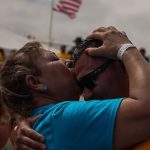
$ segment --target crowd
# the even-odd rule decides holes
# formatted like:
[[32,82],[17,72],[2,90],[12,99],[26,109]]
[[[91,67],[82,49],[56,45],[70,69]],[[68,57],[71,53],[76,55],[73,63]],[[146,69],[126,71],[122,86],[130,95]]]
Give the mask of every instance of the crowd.
[[83,39],[81,37],[77,37],[76,39],[75,37],[74,44],[74,45],[71,49],[67,50],[67,46],[65,45],[61,45],[60,48],[60,52],[56,53],[59,58],[67,59],[71,59],[72,61],[72,55],[76,47],[82,43]]
[[[100,149],[105,150],[113,150],[130,149],[134,150],[150,148],[149,144],[150,128],[149,130],[150,120],[149,98],[150,82],[150,65],[142,55],[142,52],[137,49],[130,41],[125,33],[120,32],[116,28],[112,27],[101,27],[95,30],[83,41],[82,41],[73,48],[72,57],[68,58],[73,60],[72,61],[61,59],[54,53],[43,48],[39,42],[31,42],[26,44],[11,57],[7,59],[1,69],[0,79],[1,89],[1,119],[6,113],[8,117],[5,128],[7,134],[1,143],[1,148],[9,136],[15,149],[25,150],[28,149],[45,149],[49,150],[53,149],[58,150],[62,149],[69,150],[96,150]],[[61,48],[61,53],[65,53],[66,48],[63,44]],[[84,101],[79,101],[81,94],[84,98]],[[2,130],[0,127],[0,137],[4,137],[2,134]],[[67,57],[66,54],[61,57]],[[146,139],[147,141],[143,143]]]

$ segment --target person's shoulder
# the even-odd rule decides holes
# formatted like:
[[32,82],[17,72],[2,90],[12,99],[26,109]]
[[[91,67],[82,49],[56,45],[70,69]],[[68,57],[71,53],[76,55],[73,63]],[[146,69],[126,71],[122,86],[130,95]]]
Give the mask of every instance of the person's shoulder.
[[86,115],[87,111],[89,113],[94,111],[98,112],[105,109],[106,110],[116,109],[118,108],[120,104],[123,99],[124,98],[116,98],[116,99],[100,100],[96,100],[84,101],[68,102],[68,103],[65,108],[64,111],[67,113],[71,112],[74,113],[78,114],[85,113]]

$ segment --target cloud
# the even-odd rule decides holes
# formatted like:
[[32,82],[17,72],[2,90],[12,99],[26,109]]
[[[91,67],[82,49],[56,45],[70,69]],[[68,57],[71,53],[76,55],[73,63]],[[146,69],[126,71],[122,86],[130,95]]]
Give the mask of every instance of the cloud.
[[[99,26],[106,26],[113,25],[122,30],[126,31],[133,42],[139,47],[145,47],[150,55],[149,32],[150,21],[149,17],[150,11],[149,6],[150,2],[147,0],[138,1],[136,0],[117,0],[113,1],[107,0],[83,0],[82,5],[76,19],[72,20],[64,14],[53,12],[53,25],[52,36],[54,41],[62,43],[67,43],[72,44],[73,39],[78,36],[86,37],[91,31]],[[0,0],[0,27],[4,28],[25,37],[29,34],[37,37],[37,39],[44,41],[48,41],[49,39],[50,18],[51,8],[51,0],[13,0],[13,4],[11,0]],[[55,4],[59,0],[55,0]]]

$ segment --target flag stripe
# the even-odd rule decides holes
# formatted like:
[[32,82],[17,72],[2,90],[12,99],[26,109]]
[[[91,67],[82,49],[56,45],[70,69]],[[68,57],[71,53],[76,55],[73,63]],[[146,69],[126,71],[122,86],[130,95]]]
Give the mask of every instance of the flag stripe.
[[81,5],[77,4],[79,5],[74,5],[73,3],[65,2],[66,1],[62,2],[59,4],[57,5],[60,5],[66,8],[75,8],[73,9],[78,10],[78,7]]
[[63,4],[67,4],[77,7],[79,7],[81,3],[80,3],[73,1],[69,0],[71,1],[64,1],[60,2]]
[[59,4],[56,4],[53,8],[54,11],[61,12],[66,14],[70,17],[73,18],[77,15],[76,14],[79,10],[81,4],[81,0],[61,0],[57,3]]
[[64,4],[63,7],[65,7],[69,9],[70,8],[74,9],[73,8],[76,10],[80,9],[79,8],[69,4]]
[[63,9],[62,5],[58,4],[56,5],[58,6],[53,7],[53,10],[58,11]]
[[78,11],[78,8],[69,6],[70,5],[65,5],[63,8],[67,10],[71,10],[75,12]]

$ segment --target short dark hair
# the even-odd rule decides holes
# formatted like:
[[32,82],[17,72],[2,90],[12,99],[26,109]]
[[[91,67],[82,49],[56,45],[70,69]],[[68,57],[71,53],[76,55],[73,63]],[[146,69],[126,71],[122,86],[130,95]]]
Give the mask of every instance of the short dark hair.
[[83,54],[85,49],[91,47],[98,47],[102,45],[102,41],[95,39],[89,39],[84,41],[82,43],[76,47],[74,51],[72,56],[73,60],[73,64],[75,65],[75,64],[78,60],[82,54]]

